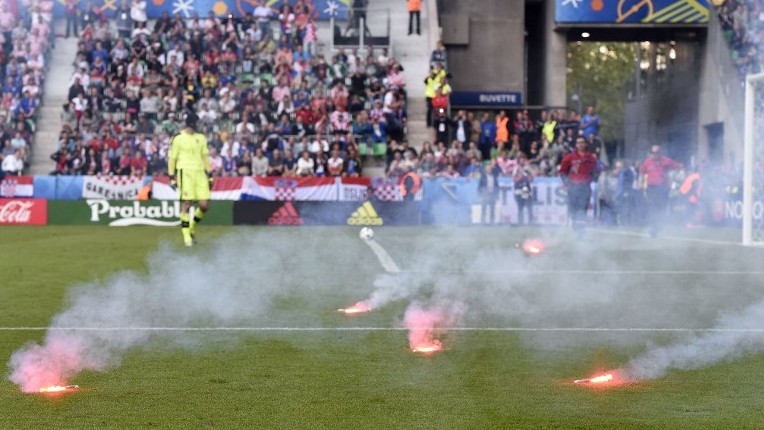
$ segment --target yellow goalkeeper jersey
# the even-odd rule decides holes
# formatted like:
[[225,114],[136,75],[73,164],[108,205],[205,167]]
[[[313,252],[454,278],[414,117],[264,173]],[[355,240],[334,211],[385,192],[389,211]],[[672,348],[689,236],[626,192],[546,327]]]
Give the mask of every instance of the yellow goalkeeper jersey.
[[178,170],[189,170],[210,171],[207,142],[203,134],[194,132],[190,133],[185,130],[173,137],[168,161],[168,173],[172,175]]

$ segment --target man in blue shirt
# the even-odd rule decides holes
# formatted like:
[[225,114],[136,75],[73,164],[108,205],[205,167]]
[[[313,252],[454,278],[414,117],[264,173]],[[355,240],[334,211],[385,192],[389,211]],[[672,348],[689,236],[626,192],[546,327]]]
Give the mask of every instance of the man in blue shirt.
[[481,152],[483,160],[491,160],[491,152],[496,138],[497,128],[496,122],[490,118],[490,116],[486,111],[483,115],[481,123],[481,135],[480,140],[478,143],[478,148]]
[[599,130],[601,126],[601,119],[595,113],[594,106],[590,106],[587,108],[587,112],[584,116],[581,121],[581,127],[580,127],[583,132],[583,136],[587,137],[591,134],[599,138]]
[[18,115],[19,110],[23,111],[26,117],[34,117],[36,112],[37,103],[35,99],[31,95],[29,91],[25,91],[23,96],[19,104],[18,109],[16,113]]

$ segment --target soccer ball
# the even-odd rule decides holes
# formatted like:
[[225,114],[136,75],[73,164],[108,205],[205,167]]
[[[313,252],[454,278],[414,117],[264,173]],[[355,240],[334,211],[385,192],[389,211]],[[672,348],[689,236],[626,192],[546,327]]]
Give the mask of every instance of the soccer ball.
[[361,239],[368,240],[372,240],[374,236],[374,231],[369,227],[363,227],[360,231],[359,235]]

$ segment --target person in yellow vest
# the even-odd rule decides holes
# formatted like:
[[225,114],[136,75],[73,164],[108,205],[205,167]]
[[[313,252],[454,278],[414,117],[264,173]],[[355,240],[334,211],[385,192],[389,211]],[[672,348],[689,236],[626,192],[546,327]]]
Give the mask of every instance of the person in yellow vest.
[[552,111],[547,117],[546,121],[542,124],[542,132],[546,137],[548,142],[555,142],[555,130],[558,123],[556,114]]
[[407,0],[408,5],[409,17],[409,24],[408,35],[412,35],[413,31],[413,27],[414,19],[416,20],[416,29],[417,35],[421,35],[421,16],[422,0]]
[[[195,243],[195,227],[204,217],[209,208],[209,202],[213,183],[212,172],[209,160],[207,142],[204,134],[196,132],[197,117],[193,112],[189,112],[185,121],[185,128],[172,138],[168,164],[168,173],[170,177],[170,185],[178,190],[181,203],[180,221],[184,244],[189,247]],[[198,202],[198,206],[195,211],[192,224],[190,220],[190,207],[194,201]]]
[[439,87],[441,82],[441,78],[447,74],[440,63],[436,63],[433,67],[431,67],[429,75],[424,79],[425,87],[425,95],[427,107],[427,115],[426,119],[427,127],[431,127],[432,125],[434,112],[432,103],[437,94],[437,90]]

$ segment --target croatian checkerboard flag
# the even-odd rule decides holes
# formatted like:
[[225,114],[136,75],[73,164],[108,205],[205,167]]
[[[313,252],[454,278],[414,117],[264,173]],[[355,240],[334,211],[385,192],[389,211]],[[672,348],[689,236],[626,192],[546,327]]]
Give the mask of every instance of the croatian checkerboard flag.
[[33,193],[34,189],[33,184],[33,176],[6,176],[0,184],[0,197],[6,198],[19,197],[33,197]]
[[241,195],[241,200],[299,201],[336,201],[338,193],[337,179],[333,178],[298,178],[266,177],[262,178],[244,177],[243,191]]

